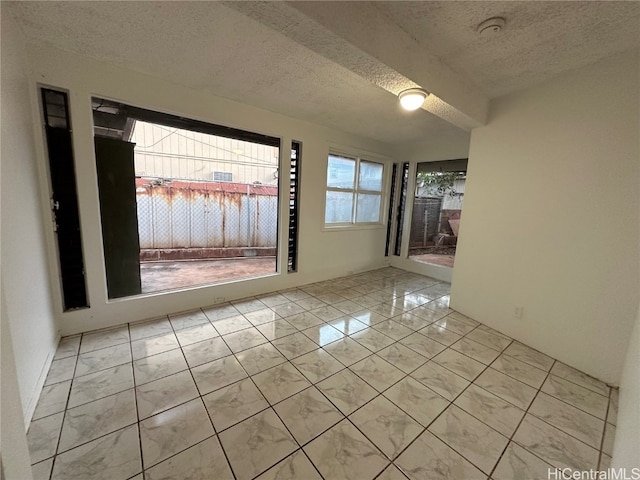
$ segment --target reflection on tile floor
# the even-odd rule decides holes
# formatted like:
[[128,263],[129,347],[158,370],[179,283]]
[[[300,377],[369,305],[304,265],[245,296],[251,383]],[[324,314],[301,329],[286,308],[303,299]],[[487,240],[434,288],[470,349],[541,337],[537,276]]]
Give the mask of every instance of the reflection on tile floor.
[[27,435],[35,479],[283,479],[546,479],[548,468],[596,469],[608,467],[617,414],[617,390],[448,308],[449,285],[415,274],[388,268],[184,313],[62,339]]

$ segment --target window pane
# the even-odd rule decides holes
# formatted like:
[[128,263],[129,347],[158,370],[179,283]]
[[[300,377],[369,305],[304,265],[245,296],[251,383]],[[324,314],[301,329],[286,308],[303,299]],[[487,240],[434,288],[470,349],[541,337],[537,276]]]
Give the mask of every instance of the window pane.
[[361,161],[360,165],[359,180],[359,184],[358,188],[363,190],[382,191],[383,164]]
[[349,192],[326,191],[326,200],[325,223],[347,223],[351,222],[352,209],[353,205],[353,194]]
[[358,194],[356,221],[357,223],[364,222],[378,222],[380,218],[380,204],[381,196],[373,194]]
[[327,181],[327,186],[337,188],[347,188],[354,189],[355,169],[356,164],[355,160],[341,157],[329,156],[328,160]]

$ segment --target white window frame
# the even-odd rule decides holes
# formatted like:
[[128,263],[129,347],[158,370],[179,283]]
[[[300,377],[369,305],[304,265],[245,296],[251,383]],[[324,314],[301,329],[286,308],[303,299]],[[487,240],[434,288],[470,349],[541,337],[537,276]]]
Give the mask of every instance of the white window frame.
[[[324,171],[328,173],[328,167],[329,157],[333,156],[349,160],[355,161],[354,188],[349,188],[331,187],[327,185],[329,181],[328,175],[325,179],[325,188],[323,218],[324,230],[347,229],[372,228],[379,228],[383,226],[385,221],[384,208],[386,196],[385,192],[387,171],[386,162],[348,153],[334,151],[330,151],[327,156],[327,167]],[[350,222],[326,222],[326,210],[327,206],[326,193],[330,191],[353,194],[353,200],[351,218]],[[357,198],[358,194],[363,194],[378,195],[380,198],[380,204],[378,214],[378,221],[372,222],[356,222],[357,210]],[[359,187],[359,179],[361,162],[376,164],[382,166],[381,187],[380,191],[361,189]]]

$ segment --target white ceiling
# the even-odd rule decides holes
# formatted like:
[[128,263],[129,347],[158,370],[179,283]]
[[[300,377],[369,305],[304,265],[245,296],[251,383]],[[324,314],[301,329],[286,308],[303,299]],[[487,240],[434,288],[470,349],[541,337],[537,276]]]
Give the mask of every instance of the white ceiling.
[[[470,128],[484,123],[489,99],[531,86],[566,71],[591,63],[617,52],[640,46],[640,2],[224,2],[51,2],[2,2],[2,14],[10,13],[18,21],[27,37],[64,49],[262,108],[394,144],[423,141],[438,135],[464,139]],[[420,86],[432,92],[424,109],[410,113],[400,111],[395,94],[411,86]],[[492,38],[479,37],[474,28],[483,20],[495,15],[505,16],[508,25],[502,34]]]

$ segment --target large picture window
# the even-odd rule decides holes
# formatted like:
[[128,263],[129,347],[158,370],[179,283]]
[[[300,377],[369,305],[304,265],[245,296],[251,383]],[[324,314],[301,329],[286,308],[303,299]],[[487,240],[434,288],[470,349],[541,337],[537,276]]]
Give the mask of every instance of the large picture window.
[[331,154],[328,158],[325,215],[325,225],[332,225],[372,224],[381,222],[381,203],[384,167],[382,164],[354,157],[339,156]]

